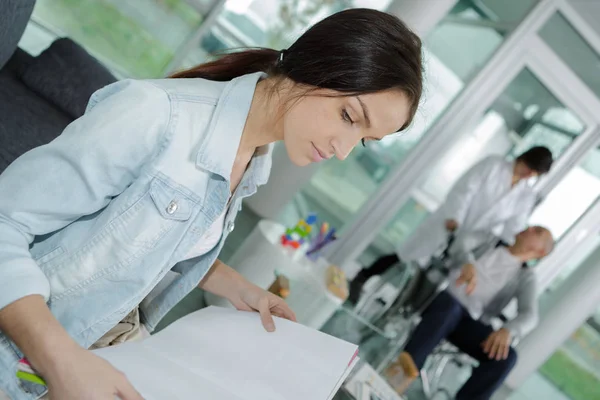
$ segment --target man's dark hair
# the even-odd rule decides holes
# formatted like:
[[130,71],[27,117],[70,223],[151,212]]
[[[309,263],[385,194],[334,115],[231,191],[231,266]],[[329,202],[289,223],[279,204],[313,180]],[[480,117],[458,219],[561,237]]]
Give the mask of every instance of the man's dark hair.
[[521,154],[516,160],[524,163],[528,167],[532,170],[537,172],[541,175],[549,172],[553,163],[553,157],[551,151],[547,148],[543,146],[536,146]]

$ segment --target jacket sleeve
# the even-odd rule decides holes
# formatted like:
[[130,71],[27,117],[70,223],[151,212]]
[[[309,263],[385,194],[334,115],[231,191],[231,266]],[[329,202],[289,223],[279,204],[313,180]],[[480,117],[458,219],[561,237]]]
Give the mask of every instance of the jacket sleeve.
[[166,135],[170,122],[171,106],[166,92],[149,82],[128,80],[118,82],[101,89],[92,96],[85,114],[70,124],[59,137],[50,143],[27,152],[12,163],[0,176],[0,276],[0,309],[25,296],[37,294],[48,300],[50,293],[49,283],[44,274],[30,254],[29,247],[36,236],[51,233],[64,227],[83,216],[91,214],[105,207],[113,197],[119,194],[136,179],[144,165],[155,155]]
[[516,295],[517,303],[517,316],[513,319],[505,324],[504,327],[509,330],[514,338],[521,339],[530,332],[537,326],[539,319],[537,292],[537,280],[534,272],[528,272],[520,281]]
[[476,164],[463,174],[453,186],[446,197],[444,205],[445,215],[446,220],[452,219],[456,221],[460,227],[463,223],[470,207],[474,196],[481,188],[485,180],[492,170],[498,164],[499,158],[492,156],[484,159]]

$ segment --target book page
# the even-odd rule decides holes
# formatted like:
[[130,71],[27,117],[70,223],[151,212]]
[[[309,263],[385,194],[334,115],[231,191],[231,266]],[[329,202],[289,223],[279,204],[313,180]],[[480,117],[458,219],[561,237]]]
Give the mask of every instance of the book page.
[[[285,400],[329,399],[348,371],[357,351],[357,346],[287,320],[275,318],[277,331],[269,334],[263,328],[258,314],[215,307],[208,307],[180,319],[161,332],[142,342],[127,344],[97,351],[99,355],[105,358],[128,376],[139,391],[148,399],[188,399],[199,397],[214,400]],[[168,398],[155,394],[157,390],[169,394]]]

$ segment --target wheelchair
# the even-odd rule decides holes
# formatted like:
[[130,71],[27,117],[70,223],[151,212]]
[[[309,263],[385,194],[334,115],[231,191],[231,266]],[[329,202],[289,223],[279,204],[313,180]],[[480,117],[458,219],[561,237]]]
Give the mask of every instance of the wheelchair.
[[[401,260],[379,276],[374,276],[365,282],[359,300],[353,309],[348,306],[343,307],[341,313],[324,331],[331,334],[359,345],[361,349],[361,359],[371,364],[380,375],[390,363],[399,356],[412,333],[420,321],[422,314],[436,297],[448,287],[450,270],[452,263],[449,252],[455,237],[450,235],[443,251],[432,258],[425,268],[414,262],[405,262]],[[440,380],[450,364],[460,368],[477,366],[477,362],[461,352],[449,343],[443,342],[432,352],[420,374],[423,393],[427,399],[438,399],[440,394],[450,399],[452,395],[448,389],[440,387]]]
[[[361,334],[361,340],[358,344],[363,348],[362,358],[371,364],[380,374],[400,355],[414,330],[420,322],[422,314],[438,295],[448,288],[450,271],[454,264],[450,256],[450,249],[455,238],[450,235],[446,248],[437,256],[432,257],[427,267],[423,268],[415,263],[405,263],[401,261],[394,265],[395,274],[403,278],[393,279],[385,273],[379,277],[372,277],[373,281],[365,283],[362,295],[355,311],[369,321],[374,329],[364,325]],[[449,389],[441,386],[442,377],[451,364],[460,370],[478,367],[478,362],[448,342],[442,341],[430,355],[420,373],[420,378],[423,393],[427,399],[454,398]],[[482,246],[479,253],[504,244],[500,241],[494,239]],[[503,323],[508,321],[504,314],[494,318]],[[384,336],[388,341],[384,343],[377,336]],[[394,286],[396,290],[391,290],[388,286]],[[377,303],[378,307],[368,305]],[[401,285],[392,285],[399,282]]]
[[[447,289],[449,282],[448,278],[452,264],[449,252],[454,240],[454,235],[450,234],[444,250],[438,255],[431,258],[428,266],[424,268],[417,263],[413,262],[404,263],[401,260],[395,268],[402,270],[405,283],[394,300],[388,303],[387,307],[382,307],[380,311],[374,316],[373,325],[380,329],[389,340],[389,345],[384,354],[375,355],[370,361],[374,364],[375,369],[380,373],[399,355],[410,336],[420,321],[422,314],[436,297],[440,293]],[[366,296],[365,302],[372,298],[371,302],[382,301],[378,294],[382,291],[377,291],[370,296]],[[373,337],[373,331],[365,333],[364,342],[368,342]],[[382,285],[386,284],[385,276],[381,276]],[[365,284],[365,291],[370,290],[369,286]],[[356,310],[360,313],[362,310],[358,308],[359,303]],[[363,310],[369,307],[363,306]]]

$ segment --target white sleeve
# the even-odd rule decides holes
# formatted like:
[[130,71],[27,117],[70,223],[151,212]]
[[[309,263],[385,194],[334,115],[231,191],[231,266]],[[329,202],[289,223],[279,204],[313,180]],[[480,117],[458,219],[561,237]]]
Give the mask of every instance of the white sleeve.
[[454,220],[461,226],[471,205],[473,197],[477,194],[485,180],[489,175],[492,170],[498,163],[499,157],[488,157],[479,162],[472,167],[464,174],[457,181],[449,192],[444,203],[445,217],[446,221],[450,219]]
[[537,280],[534,273],[529,272],[520,281],[516,296],[518,308],[518,313],[516,317],[504,325],[504,328],[508,329],[514,338],[521,339],[530,332],[537,326],[539,320],[537,284]]
[[501,236],[502,240],[510,245],[514,244],[516,235],[518,234],[527,228],[529,219],[536,203],[536,195],[532,190],[529,195],[522,200],[520,204],[517,204],[517,209],[512,217],[505,222]]

